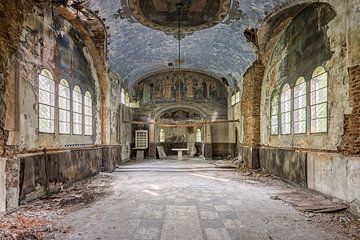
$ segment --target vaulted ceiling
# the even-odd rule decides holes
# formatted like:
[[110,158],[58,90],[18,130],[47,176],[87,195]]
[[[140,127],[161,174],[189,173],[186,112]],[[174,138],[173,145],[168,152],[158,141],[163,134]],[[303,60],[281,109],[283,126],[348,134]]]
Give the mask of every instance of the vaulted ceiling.
[[[288,0],[175,0],[89,0],[90,9],[98,13],[101,18],[105,19],[105,24],[108,28],[109,40],[108,53],[110,68],[131,87],[138,79],[150,74],[163,70],[167,70],[176,67],[179,61],[178,54],[177,26],[180,18],[182,27],[181,40],[181,68],[206,72],[214,76],[227,79],[231,87],[241,86],[242,77],[247,68],[256,60],[256,47],[245,38],[244,33],[245,29],[259,28],[268,13],[272,12],[277,7]],[[182,10],[179,19],[178,10],[180,5]]]

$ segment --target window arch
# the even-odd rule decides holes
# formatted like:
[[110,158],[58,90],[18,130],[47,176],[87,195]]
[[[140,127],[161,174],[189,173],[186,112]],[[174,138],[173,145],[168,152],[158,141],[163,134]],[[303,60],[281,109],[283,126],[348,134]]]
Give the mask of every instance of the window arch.
[[196,133],[196,142],[202,142],[202,132],[200,128],[197,128]]
[[277,91],[275,90],[272,95],[271,102],[271,134],[273,135],[277,135],[279,132],[279,97]]
[[89,91],[87,91],[85,92],[84,101],[84,107],[85,125],[85,135],[91,136],[92,134],[93,136],[93,116],[92,101],[92,97]]
[[59,87],[59,133],[62,134],[70,134],[71,132],[71,113],[70,92],[70,88],[68,82],[64,79],[63,78],[60,82]]
[[291,134],[291,89],[289,85],[290,84],[285,84],[282,89],[281,96],[281,133],[284,134]]
[[296,83],[294,89],[294,102],[293,100],[294,108],[294,133],[297,134],[301,134],[306,133],[306,122],[307,114],[306,110],[307,102],[307,96],[306,83],[305,78],[301,77],[296,81]]
[[160,142],[165,142],[165,130],[164,129],[160,129]]
[[79,86],[75,86],[73,90],[73,134],[77,135],[81,135],[82,133],[83,110],[82,107],[82,95],[81,90]]
[[55,124],[55,83],[53,79],[53,76],[49,70],[43,69],[39,75],[38,84],[38,106],[39,116],[38,114],[39,122],[39,133],[54,133],[55,131],[54,122]]
[[311,81],[310,92],[310,96],[311,118],[311,133],[320,133],[327,132],[328,110],[328,75],[324,67],[320,66],[314,70]]

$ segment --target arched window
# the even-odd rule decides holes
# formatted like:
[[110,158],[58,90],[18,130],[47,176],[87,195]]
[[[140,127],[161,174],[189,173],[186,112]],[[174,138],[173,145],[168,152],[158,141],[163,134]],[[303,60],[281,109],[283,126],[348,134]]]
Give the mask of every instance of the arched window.
[[160,129],[160,142],[165,142],[165,130],[164,129]]
[[121,93],[120,98],[122,104],[125,104],[125,91],[122,87],[121,89]]
[[130,100],[129,95],[126,91],[125,96],[125,105],[129,107],[130,105]]
[[87,91],[85,92],[84,101],[84,106],[85,124],[85,135],[91,136],[92,134],[93,136],[93,116],[92,101],[92,97],[89,91]]
[[271,102],[271,134],[273,135],[277,135],[279,132],[279,97],[277,92],[275,90],[272,95]]
[[287,84],[283,86],[281,94],[281,133],[284,134],[291,134],[291,89],[289,85]]
[[202,133],[200,128],[199,127],[196,131],[196,142],[202,142]]
[[39,116],[38,114],[39,120],[39,133],[54,133],[55,131],[54,125],[55,117],[55,82],[53,81],[53,77],[50,71],[45,69],[41,71],[39,76],[38,87],[38,104]]
[[59,133],[62,134],[70,134],[71,132],[71,118],[70,114],[71,114],[70,92],[70,88],[68,82],[64,79],[63,78],[60,82],[59,87]]
[[83,130],[82,129],[83,120],[82,99],[82,95],[81,90],[79,86],[75,86],[73,92],[73,134],[77,135],[81,135]]
[[328,103],[327,105],[328,97],[328,88],[327,90],[328,82],[328,75],[324,67],[320,67],[316,68],[312,76],[310,90],[311,121],[311,133],[318,133],[327,132],[327,119],[328,111],[327,113]]
[[294,90],[294,133],[297,134],[301,134],[306,133],[306,114],[307,116],[306,109],[307,103],[306,96],[306,82],[304,78],[300,77],[296,82]]

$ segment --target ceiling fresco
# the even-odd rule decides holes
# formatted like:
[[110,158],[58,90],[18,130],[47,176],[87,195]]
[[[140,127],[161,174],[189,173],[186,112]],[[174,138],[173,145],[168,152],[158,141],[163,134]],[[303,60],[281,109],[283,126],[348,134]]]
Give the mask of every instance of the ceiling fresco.
[[[256,60],[256,47],[244,37],[244,30],[251,28],[259,28],[268,14],[289,0],[231,0],[230,4],[225,17],[221,16],[221,21],[203,29],[202,25],[210,24],[212,20],[217,18],[226,4],[226,0],[143,0],[87,0],[91,10],[98,13],[101,18],[105,19],[105,24],[108,28],[109,39],[108,54],[110,68],[124,81],[131,87],[138,79],[155,72],[177,68],[178,50],[178,41],[174,34],[163,29],[172,28],[177,24],[176,13],[176,3],[183,2],[185,24],[181,30],[185,37],[181,41],[181,51],[182,69],[186,69],[207,72],[215,77],[227,79],[231,88],[241,87],[243,75],[247,69]],[[186,28],[195,28],[190,33],[185,33]],[[155,25],[162,26],[163,30],[156,29]],[[134,3],[139,11],[134,13]],[[155,26],[146,26],[146,21],[154,25]],[[138,17],[147,18],[145,22]]]
[[226,17],[231,5],[231,0],[154,0],[130,0],[129,3],[130,9],[132,14],[138,21],[146,26],[165,32],[177,32],[180,23],[182,32],[191,32],[211,27],[221,22]]

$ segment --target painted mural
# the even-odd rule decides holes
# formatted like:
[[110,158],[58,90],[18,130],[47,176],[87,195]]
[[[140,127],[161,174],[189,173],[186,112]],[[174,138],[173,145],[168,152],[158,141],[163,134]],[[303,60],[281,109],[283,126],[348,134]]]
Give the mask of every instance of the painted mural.
[[227,104],[226,99],[227,92],[223,84],[218,80],[204,74],[193,72],[168,72],[166,73],[161,73],[153,75],[137,84],[134,88],[137,100],[142,104],[151,104],[159,102],[203,101],[211,101],[226,105]]
[[160,117],[161,120],[169,120],[176,121],[193,120],[197,120],[197,121],[202,119],[200,115],[197,113],[192,111],[180,110],[173,110],[175,111],[170,111],[163,113]]

